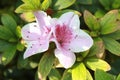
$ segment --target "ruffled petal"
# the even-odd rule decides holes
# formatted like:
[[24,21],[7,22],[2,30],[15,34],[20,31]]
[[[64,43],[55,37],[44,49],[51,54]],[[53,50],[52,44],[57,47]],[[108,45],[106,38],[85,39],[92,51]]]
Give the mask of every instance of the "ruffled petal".
[[76,52],[82,52],[87,50],[93,45],[93,41],[91,37],[85,32],[82,30],[77,30],[75,33],[75,35],[73,39],[72,39],[70,44],[69,47],[71,51]]
[[33,41],[29,42],[29,43],[26,50],[24,54],[24,59],[38,53],[44,52],[44,51],[48,50],[49,44],[49,42],[47,41],[42,41],[40,42],[36,41]]
[[40,29],[40,27],[36,24],[38,23],[30,23],[26,25],[22,28],[21,32],[22,36],[22,38],[25,40],[29,40],[27,41],[31,40],[35,40],[39,38],[41,34]]
[[69,27],[70,27],[74,30],[81,28],[80,27],[80,23],[79,16],[78,15],[74,15],[71,20]]
[[63,68],[69,68],[74,64],[76,59],[75,54],[69,51],[63,50],[55,49],[55,55],[58,59],[60,63],[65,67]]
[[67,25],[69,25],[69,24],[71,20],[74,15],[74,12],[68,12],[66,13],[65,13],[62,15],[61,16],[58,20],[58,22],[61,22]]

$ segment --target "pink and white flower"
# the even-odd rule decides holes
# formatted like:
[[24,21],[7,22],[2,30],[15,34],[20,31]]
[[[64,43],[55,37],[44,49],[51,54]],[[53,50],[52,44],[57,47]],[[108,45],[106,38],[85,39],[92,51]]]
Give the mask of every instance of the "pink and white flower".
[[93,45],[93,41],[92,39],[87,33],[80,29],[80,21],[78,15],[77,15],[73,12],[68,12],[66,13],[65,13],[56,21],[54,26],[56,27],[54,29],[53,32],[54,39],[51,41],[54,41],[56,44],[55,55],[63,66],[66,68],[67,68],[71,67],[74,63],[76,59],[74,52],[82,52],[87,50]]
[[24,54],[24,58],[30,57],[31,56],[37,53],[40,53],[45,51],[48,50],[49,44],[50,39],[52,31],[51,29],[51,25],[50,23],[51,17],[47,16],[47,14],[45,12],[41,11],[38,11],[34,12],[34,13],[36,20],[36,22],[30,23],[24,26],[23,26],[21,34],[22,34],[22,38],[24,39],[27,44],[27,49]]

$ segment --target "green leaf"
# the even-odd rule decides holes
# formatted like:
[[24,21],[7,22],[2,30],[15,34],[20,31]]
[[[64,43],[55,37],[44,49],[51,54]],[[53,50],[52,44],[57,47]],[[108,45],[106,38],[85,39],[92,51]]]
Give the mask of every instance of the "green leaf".
[[2,55],[2,61],[3,65],[7,65],[10,61],[11,63],[11,61],[14,57],[16,52],[16,45],[10,45],[12,46],[8,46],[10,47],[5,51],[4,52]]
[[62,80],[72,80],[71,71],[70,69],[66,70],[65,70],[61,79]]
[[42,6],[42,10],[47,10],[51,4],[52,2],[52,0],[44,0],[42,3],[41,8]]
[[89,5],[92,4],[92,0],[77,0],[76,3],[84,4],[87,5],[85,4]]
[[94,56],[95,54],[98,58],[102,58],[104,56],[105,48],[103,41],[101,38],[97,37],[98,38],[94,38],[94,43],[89,52],[88,57]]
[[115,8],[120,8],[120,0],[114,0],[112,6],[112,8],[117,9]]
[[83,63],[79,63],[75,65],[72,69],[72,80],[86,80],[87,79],[87,75],[85,65]]
[[8,41],[12,38],[14,38],[14,36],[12,32],[6,27],[0,27],[0,39],[7,40]]
[[0,51],[2,51],[2,52],[7,50],[11,45],[12,44],[8,42],[3,40],[0,40]]
[[51,70],[48,76],[49,78],[49,80],[60,80],[61,78],[61,76],[58,70],[56,69],[51,69]]
[[95,58],[89,58],[85,60],[85,63],[87,67],[95,71],[96,69],[100,69],[106,71],[110,70],[111,68],[109,64],[103,60]]
[[21,0],[25,3],[21,5],[14,11],[17,13],[21,13],[26,12],[33,11],[41,9],[41,5],[40,0]]
[[40,77],[40,79],[42,79],[46,78],[46,77],[49,73],[52,68],[55,58],[55,57],[52,50],[48,50],[43,56],[40,61],[38,67],[38,73]]
[[119,56],[120,56],[120,43],[111,38],[104,37],[101,39],[103,39],[105,46],[105,48],[113,54]]
[[120,74],[119,74],[116,80],[120,80]]
[[84,10],[84,18],[85,22],[91,30],[95,31],[100,29],[100,26],[98,21],[95,16],[93,16],[90,12],[86,10],[85,12]]
[[16,36],[19,38],[23,37],[21,35],[21,27],[19,26],[17,26],[16,31]]
[[116,31],[117,29],[118,31],[118,26],[119,28],[117,21],[116,22],[118,15],[118,11],[117,10],[113,10],[109,12],[102,18],[101,18],[100,22],[101,28],[100,33],[104,35],[104,34],[108,34]]
[[106,10],[110,10],[111,2],[110,0],[99,0],[101,4],[105,7]]
[[98,68],[95,72],[95,80],[114,80],[114,76],[108,74],[102,70],[98,70]]
[[1,18],[1,20],[4,26],[11,30],[11,33],[12,31],[15,35],[17,33],[15,32],[17,27],[17,23],[16,22],[11,16],[7,14],[3,14]]
[[120,38],[120,30],[118,30],[110,34],[104,35],[106,37],[111,38],[115,40],[119,40]]
[[76,0],[57,0],[54,6],[54,9],[59,10],[66,8],[74,4]]
[[93,80],[92,76],[88,70],[87,71],[87,79],[85,80]]
[[24,45],[19,42],[18,42],[17,46],[17,50],[22,51],[24,50]]

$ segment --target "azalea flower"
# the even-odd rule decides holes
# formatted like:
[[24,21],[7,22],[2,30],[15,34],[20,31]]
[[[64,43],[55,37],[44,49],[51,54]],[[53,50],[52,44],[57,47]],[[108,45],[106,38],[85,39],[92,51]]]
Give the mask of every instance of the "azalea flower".
[[68,13],[64,13],[60,18],[55,20],[54,28],[53,33],[54,38],[51,40],[55,42],[57,48],[56,48],[54,52],[55,52],[55,55],[58,59],[61,64],[66,68],[67,68],[71,67],[74,63],[76,59],[74,52],[76,53],[85,51],[89,49],[93,44],[93,40],[92,39],[87,33],[80,29],[80,23],[79,16],[73,12],[66,12]]
[[46,16],[48,15],[44,12],[42,11],[38,11],[34,12],[34,13],[36,20],[36,22],[30,23],[24,26],[23,27],[21,32],[22,36],[22,37],[27,44],[27,48],[24,54],[24,58],[30,57],[31,56],[37,53],[40,53],[45,51],[48,50],[49,44],[50,39],[49,41],[49,39],[51,35],[52,31],[50,27],[51,26],[50,21],[51,20],[50,16]]

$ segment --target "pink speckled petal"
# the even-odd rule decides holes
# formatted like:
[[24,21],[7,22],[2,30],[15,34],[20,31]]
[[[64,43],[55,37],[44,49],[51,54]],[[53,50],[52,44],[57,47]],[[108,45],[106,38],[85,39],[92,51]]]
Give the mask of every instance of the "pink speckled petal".
[[93,41],[91,37],[85,32],[82,30],[77,30],[79,31],[75,32],[75,35],[71,42],[69,46],[71,51],[76,52],[82,52],[87,50],[93,45]]

